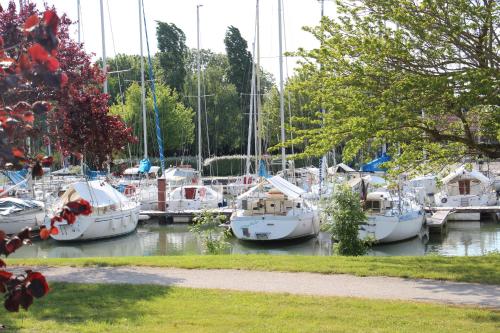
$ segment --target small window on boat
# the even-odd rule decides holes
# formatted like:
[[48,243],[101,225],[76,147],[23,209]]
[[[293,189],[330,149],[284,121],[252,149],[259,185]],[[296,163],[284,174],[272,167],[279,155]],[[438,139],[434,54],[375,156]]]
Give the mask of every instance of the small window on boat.
[[459,187],[459,191],[460,195],[466,195],[470,194],[470,180],[459,180],[458,183]]
[[365,206],[367,210],[380,211],[380,201],[366,201]]

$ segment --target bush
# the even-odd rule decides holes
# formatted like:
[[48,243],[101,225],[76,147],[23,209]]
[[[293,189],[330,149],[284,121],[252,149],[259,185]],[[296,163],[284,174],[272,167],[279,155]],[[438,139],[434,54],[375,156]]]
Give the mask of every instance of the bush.
[[340,255],[344,255],[357,256],[366,254],[372,243],[369,239],[363,240],[359,239],[358,234],[359,226],[366,223],[367,218],[362,208],[359,195],[355,193],[346,185],[341,185],[336,187],[333,195],[330,201],[326,203],[324,208],[325,222],[323,226],[323,230],[328,231],[332,233],[332,238],[337,242],[335,246],[335,252]]
[[228,228],[221,234],[217,229],[221,223],[225,223],[226,216],[214,213],[208,210],[205,210],[198,214],[193,219],[194,223],[190,228],[190,232],[196,233],[201,238],[202,244],[206,252],[210,254],[222,254],[229,248],[230,244],[226,241],[230,236],[230,232]]

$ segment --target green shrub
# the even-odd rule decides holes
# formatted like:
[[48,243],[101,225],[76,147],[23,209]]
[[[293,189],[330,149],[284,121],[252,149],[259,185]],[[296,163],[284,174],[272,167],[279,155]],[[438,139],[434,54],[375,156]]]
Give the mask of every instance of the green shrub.
[[323,227],[323,230],[331,232],[333,238],[336,242],[335,247],[335,252],[340,255],[344,255],[357,256],[366,254],[372,243],[369,239],[363,240],[359,239],[358,234],[359,226],[366,223],[367,218],[362,208],[359,195],[355,193],[346,185],[341,185],[336,187],[331,200],[326,202],[323,211],[325,215]]

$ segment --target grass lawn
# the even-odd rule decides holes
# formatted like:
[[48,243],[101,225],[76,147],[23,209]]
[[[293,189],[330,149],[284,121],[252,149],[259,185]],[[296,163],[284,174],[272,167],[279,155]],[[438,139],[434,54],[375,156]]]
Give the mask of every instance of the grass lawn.
[[301,256],[243,255],[215,255],[127,257],[106,257],[59,259],[11,259],[7,260],[7,265],[18,265],[37,266],[41,265],[60,266],[138,266],[171,267],[192,269],[197,268],[209,269],[224,268],[270,271],[333,273],[344,273],[362,276],[391,276],[409,278],[424,278],[493,284],[500,284],[500,254],[492,254],[487,256],[465,257],[421,256],[415,257],[379,257]]
[[53,283],[51,293],[41,300],[37,300],[28,312],[22,311],[12,314],[0,309],[0,322],[7,326],[7,332],[178,332],[441,332],[498,332],[500,328],[500,311],[397,301],[387,301],[329,297],[296,296],[285,294],[273,294],[165,287],[142,285],[118,285]]

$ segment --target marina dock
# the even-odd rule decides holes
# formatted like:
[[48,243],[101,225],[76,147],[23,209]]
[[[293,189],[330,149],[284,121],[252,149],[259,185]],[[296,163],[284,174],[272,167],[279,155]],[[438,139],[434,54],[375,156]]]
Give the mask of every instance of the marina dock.
[[[144,210],[140,212],[140,216],[147,216],[151,218],[158,218],[159,222],[164,224],[181,223],[191,223],[196,215],[202,212],[204,210],[195,210],[173,211],[149,210]],[[221,214],[226,216],[228,220],[234,210],[230,208],[222,208],[218,209],[209,210],[217,214]]]
[[429,228],[429,232],[441,233],[446,225],[449,216],[454,213],[480,213],[481,215],[486,214],[490,215],[495,222],[498,222],[500,210],[500,206],[472,206],[468,207],[425,207],[426,212],[433,215],[426,217],[426,224]]

